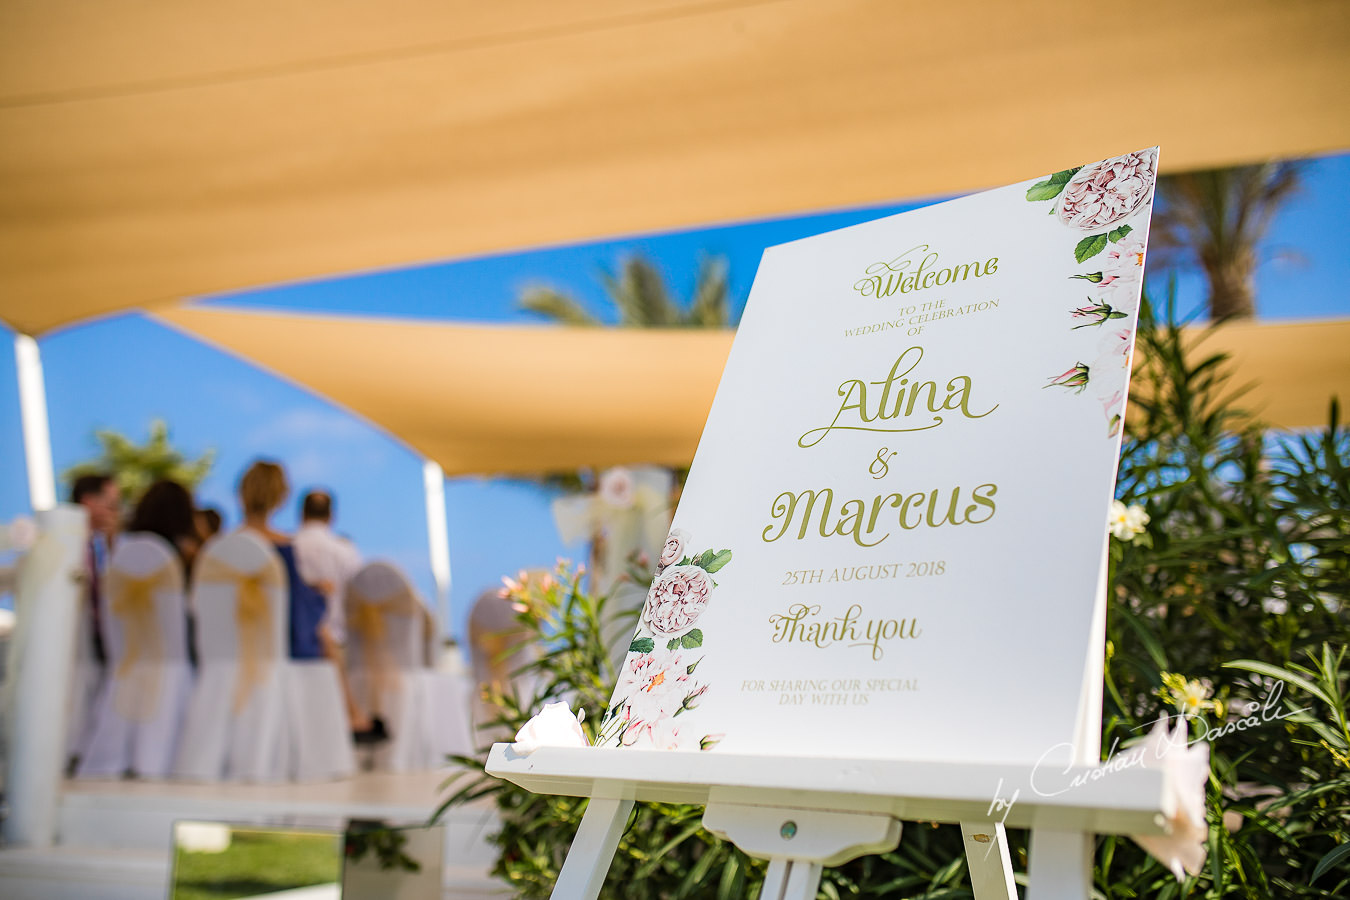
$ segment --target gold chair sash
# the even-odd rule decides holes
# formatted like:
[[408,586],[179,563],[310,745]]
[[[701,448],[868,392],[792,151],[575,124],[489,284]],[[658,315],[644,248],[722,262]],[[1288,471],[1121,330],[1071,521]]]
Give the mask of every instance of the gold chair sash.
[[123,647],[122,657],[114,671],[113,694],[114,709],[124,718],[133,721],[144,721],[152,717],[158,708],[163,674],[162,668],[153,664],[163,659],[163,640],[155,600],[155,592],[174,588],[179,581],[174,578],[177,561],[171,560],[156,570],[140,577],[117,569],[109,570],[106,581],[110,599],[109,608],[121,625]]
[[380,714],[380,697],[388,690],[396,689],[400,683],[399,667],[394,665],[387,642],[388,620],[391,616],[409,616],[416,612],[416,601],[409,594],[401,593],[382,601],[374,601],[349,593],[348,629],[359,637],[363,653],[363,659],[370,672],[368,706],[367,711],[374,715]]
[[272,563],[255,572],[240,572],[218,558],[206,557],[198,563],[197,582],[231,585],[236,589],[235,614],[238,640],[239,670],[232,699],[232,711],[236,716],[242,711],[253,693],[264,681],[273,663],[275,654],[272,647],[273,615],[266,589],[283,584],[280,566]]

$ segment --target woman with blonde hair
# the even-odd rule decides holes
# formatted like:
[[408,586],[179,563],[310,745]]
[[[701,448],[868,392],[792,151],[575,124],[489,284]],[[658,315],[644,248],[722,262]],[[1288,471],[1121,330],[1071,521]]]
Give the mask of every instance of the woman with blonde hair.
[[296,659],[327,658],[333,662],[337,670],[354,737],[360,743],[383,740],[388,736],[382,721],[372,718],[355,703],[347,681],[341,648],[320,625],[324,617],[327,600],[318,588],[305,582],[300,576],[290,536],[274,530],[269,523],[270,517],[283,503],[290,491],[283,468],[276,463],[259,459],[249,466],[239,482],[239,493],[244,515],[243,529],[252,530],[271,544],[283,559],[289,583],[290,635],[290,656]]

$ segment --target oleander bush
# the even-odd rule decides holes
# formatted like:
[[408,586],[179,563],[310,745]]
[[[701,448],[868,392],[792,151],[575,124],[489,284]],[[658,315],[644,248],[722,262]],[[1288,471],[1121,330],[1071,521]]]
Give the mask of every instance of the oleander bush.
[[[1125,836],[1097,838],[1094,898],[1290,898],[1350,896],[1350,729],[1347,725],[1347,637],[1350,633],[1350,436],[1332,403],[1327,428],[1301,435],[1271,432],[1242,410],[1242,377],[1225,358],[1184,352],[1187,339],[1170,308],[1159,321],[1146,304],[1141,316],[1134,396],[1139,397],[1127,418],[1117,492],[1137,529],[1120,528],[1110,543],[1111,580],[1102,743],[1103,755],[1143,734],[1162,714],[1186,714],[1192,740],[1209,743],[1212,766],[1207,792],[1208,854],[1203,871],[1180,881]],[[605,649],[616,619],[607,599],[586,592],[580,572],[564,565],[552,576],[524,581],[511,591],[520,623],[546,651],[531,667],[540,685],[537,697],[497,696],[503,731],[515,732],[547,698],[565,698],[586,712],[585,726],[599,723],[617,674]],[[640,803],[632,814],[601,896],[617,899],[756,897],[765,866],[700,828],[701,807]],[[484,776],[458,792],[449,804],[490,795],[501,814],[496,871],[522,898],[547,897],[585,807],[585,800],[535,795]],[[899,848],[825,871],[821,898],[955,898],[971,896],[959,828],[907,822]],[[1008,833],[1019,880],[1027,865],[1027,834]],[[481,771],[483,757],[458,760]]]

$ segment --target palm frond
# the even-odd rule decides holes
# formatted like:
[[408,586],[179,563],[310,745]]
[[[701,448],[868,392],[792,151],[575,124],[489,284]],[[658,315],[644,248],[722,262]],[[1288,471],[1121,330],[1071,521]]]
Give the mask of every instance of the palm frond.
[[701,260],[693,298],[684,323],[694,327],[721,328],[730,325],[729,303],[728,268],[725,259],[705,259]]
[[574,299],[544,286],[525,289],[518,303],[519,308],[525,311],[534,313],[557,323],[572,326],[592,327],[601,325],[599,320],[586,310]]

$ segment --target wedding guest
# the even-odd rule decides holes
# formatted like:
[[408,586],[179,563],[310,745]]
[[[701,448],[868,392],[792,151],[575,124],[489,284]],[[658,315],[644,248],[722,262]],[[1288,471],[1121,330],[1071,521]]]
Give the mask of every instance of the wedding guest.
[[257,461],[250,466],[239,481],[239,492],[244,514],[243,529],[252,531],[271,543],[281,557],[287,573],[290,619],[290,656],[296,659],[328,658],[333,662],[338,674],[354,737],[362,742],[387,738],[383,723],[377,723],[354,703],[339,650],[335,643],[322,639],[320,625],[327,607],[323,593],[301,577],[296,562],[295,549],[290,537],[271,528],[268,520],[286,498],[289,488],[284,471],[280,465],[267,461]]
[[351,541],[336,534],[332,529],[334,503],[330,493],[318,489],[305,493],[301,503],[301,524],[293,540],[298,570],[305,581],[318,587],[327,601],[326,615],[321,625],[321,637],[342,646],[346,641],[343,597],[346,586],[361,566],[361,554]]
[[101,665],[106,660],[99,625],[99,599],[104,569],[119,522],[121,497],[118,484],[110,474],[94,473],[81,476],[74,481],[71,492],[71,502],[83,507],[88,514],[90,533],[86,549],[84,568],[88,617],[94,659]]
[[118,526],[121,499],[120,490],[114,478],[105,472],[82,475],[72,483],[70,501],[84,508],[88,515],[90,532],[84,555],[84,613],[78,618],[73,676],[67,701],[67,755],[72,771],[89,737],[92,717],[90,713],[103,681],[106,656],[100,620],[100,600],[104,570]]
[[[189,578],[197,553],[204,541],[200,534],[192,497],[185,487],[171,480],[161,480],[151,485],[137,504],[126,529],[128,533],[151,533],[162,538],[173,547],[181,563],[185,584]],[[195,667],[195,620],[190,610],[185,613],[184,625],[189,662]]]
[[179,483],[169,480],[160,480],[151,485],[137,504],[127,527],[127,532],[143,532],[157,534],[175,549],[183,566],[185,577],[191,570],[192,564],[203,541],[199,532],[191,494]]
[[221,512],[213,507],[203,507],[196,510],[195,515],[197,530],[203,543],[218,534],[222,530],[223,520]]

